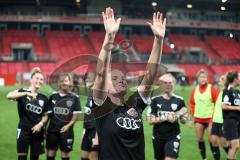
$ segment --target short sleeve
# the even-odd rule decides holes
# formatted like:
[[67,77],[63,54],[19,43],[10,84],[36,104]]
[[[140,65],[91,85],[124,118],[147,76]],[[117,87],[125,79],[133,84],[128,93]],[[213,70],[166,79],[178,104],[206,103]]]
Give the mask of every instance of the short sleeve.
[[157,111],[156,110],[156,101],[153,99],[152,98],[150,106],[148,108],[147,116],[156,116],[157,112],[156,114]]
[[80,101],[79,97],[76,96],[74,105],[73,110],[73,114],[79,114],[81,110]]
[[130,96],[126,102],[126,105],[129,107],[136,107],[136,109],[138,109],[140,113],[142,113],[146,107],[147,105],[143,99],[140,95],[138,91],[136,92],[132,95]]
[[44,99],[43,113],[46,114],[51,114],[53,112],[50,104],[51,104],[48,98],[46,97],[45,101]]
[[180,101],[180,104],[178,110],[180,110],[184,107],[186,107],[185,102],[182,98]]
[[232,105],[233,99],[233,94],[231,90],[225,89],[224,89],[222,97],[222,104],[228,105]]
[[[21,102],[23,102],[23,100],[25,96],[21,97],[20,97],[16,99],[16,101]],[[17,90],[19,91],[17,92],[26,92],[26,90],[22,88]]]

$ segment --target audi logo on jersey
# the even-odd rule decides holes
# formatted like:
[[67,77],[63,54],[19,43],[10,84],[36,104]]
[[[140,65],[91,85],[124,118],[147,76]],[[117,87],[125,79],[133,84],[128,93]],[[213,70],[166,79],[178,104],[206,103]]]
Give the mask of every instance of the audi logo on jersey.
[[43,113],[42,112],[42,108],[29,103],[26,105],[26,110],[27,110],[34,113],[39,114]]
[[54,112],[55,114],[64,115],[69,115],[70,112],[69,109],[60,107],[54,107]]
[[172,115],[176,113],[175,112],[165,111],[158,111],[157,114],[157,116],[162,118],[162,120],[166,120],[168,116],[168,115]]
[[118,117],[116,120],[117,125],[122,128],[129,130],[135,130],[140,128],[141,124],[141,119],[137,119],[126,117]]

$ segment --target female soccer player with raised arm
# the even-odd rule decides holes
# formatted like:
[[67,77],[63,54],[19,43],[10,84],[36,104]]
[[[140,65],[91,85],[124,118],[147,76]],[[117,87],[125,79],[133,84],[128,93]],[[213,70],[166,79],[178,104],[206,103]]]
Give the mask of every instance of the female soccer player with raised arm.
[[48,98],[43,94],[39,92],[39,88],[40,89],[44,82],[44,76],[39,68],[34,68],[31,73],[30,86],[27,90],[23,88],[8,93],[7,98],[11,100],[16,100],[18,104],[18,112],[20,121],[19,122],[17,132],[17,144],[18,160],[27,160],[29,146],[31,151],[30,158],[32,160],[38,160],[40,154],[44,152],[44,148],[43,144],[44,138],[44,125],[47,123],[49,110],[48,103]]
[[215,160],[217,159],[217,153],[220,149],[217,147],[212,146],[211,141],[211,125],[212,117],[214,109],[214,105],[217,99],[218,93],[218,92],[214,86],[209,83],[208,82],[208,75],[206,71],[204,70],[200,70],[197,75],[198,80],[198,84],[193,90],[191,94],[190,101],[190,112],[191,114],[194,118],[195,126],[195,130],[198,142],[198,144],[201,156],[203,160],[207,159],[206,158],[206,150],[204,138],[204,134],[206,130],[207,130],[210,147],[213,154]]
[[[224,138],[223,129],[223,121],[222,104],[222,97],[223,91],[225,87],[225,84],[226,76],[224,75],[220,77],[219,82],[218,80],[219,92],[218,97],[215,105],[214,110],[212,121],[211,138],[211,142],[214,147],[218,147],[220,142],[220,144],[226,152],[227,154],[229,149],[228,144],[225,137]],[[216,155],[216,159],[219,160],[221,159],[220,152],[220,150],[217,150]]]
[[73,84],[73,80],[71,74],[66,74],[64,73],[59,75],[59,83],[58,81],[59,87],[59,91],[57,92],[53,92],[49,99],[50,106],[52,110],[52,114],[50,116],[50,123],[47,130],[47,141],[46,145],[47,149],[47,160],[54,160],[58,149],[59,147],[61,151],[61,156],[62,160],[69,160],[70,158],[70,153],[71,153],[74,140],[74,135],[73,128],[74,124],[76,121],[80,112],[80,103],[79,96],[74,93],[71,92]]
[[160,95],[153,98],[150,106],[148,112],[148,116],[147,120],[150,125],[154,125],[153,130],[152,142],[153,142],[155,160],[176,160],[178,157],[180,145],[180,127],[178,121],[179,118],[184,124],[186,122],[186,118],[187,110],[185,106],[185,103],[182,97],[178,96],[173,93],[174,86],[176,82],[175,78],[170,74],[165,74],[159,78],[160,82],[164,92]]
[[240,92],[237,88],[240,84],[240,73],[236,71],[227,72],[226,81],[225,87],[227,87],[223,90],[222,101],[223,114],[224,122],[223,121],[224,128],[224,134],[226,137],[227,141],[231,142],[230,143],[230,147],[228,152],[228,156],[227,160],[236,160],[236,154],[239,148],[240,127]]
[[147,71],[137,91],[124,102],[124,96],[127,90],[127,83],[125,75],[120,70],[111,70],[109,69],[111,54],[111,49],[109,44],[113,43],[115,37],[120,25],[120,19],[115,20],[113,10],[110,8],[106,8],[106,11],[102,13],[104,25],[106,33],[102,48],[100,52],[97,66],[96,77],[93,88],[93,108],[99,108],[99,111],[104,111],[104,115],[96,120],[97,126],[97,130],[99,141],[99,160],[144,160],[145,158],[143,125],[142,120],[142,113],[146,106],[150,103],[151,87],[160,67],[160,61],[162,52],[163,40],[165,33],[166,19],[163,19],[162,14],[159,12],[153,14],[153,23],[148,23],[154,34],[154,41],[152,51],[149,60],[148,59]]

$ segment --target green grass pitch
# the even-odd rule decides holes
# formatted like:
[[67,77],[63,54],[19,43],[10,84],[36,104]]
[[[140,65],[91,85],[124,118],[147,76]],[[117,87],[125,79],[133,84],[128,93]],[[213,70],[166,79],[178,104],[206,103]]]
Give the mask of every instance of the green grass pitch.
[[[17,160],[16,147],[16,130],[18,122],[18,116],[16,102],[7,100],[6,97],[7,92],[15,89],[15,87],[1,87],[0,90],[0,151],[1,159],[8,160]],[[197,142],[195,135],[194,129],[190,127],[184,126],[186,125],[181,125],[181,129],[182,133],[181,136],[181,140],[180,155],[179,160],[201,160]],[[145,141],[146,145],[145,146],[146,160],[152,160],[154,159],[153,155],[153,151],[151,139],[152,131],[152,126],[149,126],[146,121],[146,110],[143,116],[144,122],[145,137]],[[72,154],[71,159],[76,160],[80,160],[80,138],[82,134],[82,121],[75,123],[74,133],[75,131],[75,139],[74,146]],[[176,87],[175,93],[181,96],[183,96],[188,107],[189,98],[192,87],[186,87],[184,91],[180,87]],[[205,138],[206,142],[207,150],[207,154],[208,160],[213,160],[209,147],[209,144],[207,138]],[[50,95],[51,92],[49,88],[44,88],[42,91],[48,95]],[[86,97],[81,97],[81,103],[83,107],[86,101]],[[226,156],[225,152],[221,149],[222,160],[224,160]],[[45,160],[46,156],[42,154],[40,160]],[[58,152],[58,157],[55,159],[60,159]]]

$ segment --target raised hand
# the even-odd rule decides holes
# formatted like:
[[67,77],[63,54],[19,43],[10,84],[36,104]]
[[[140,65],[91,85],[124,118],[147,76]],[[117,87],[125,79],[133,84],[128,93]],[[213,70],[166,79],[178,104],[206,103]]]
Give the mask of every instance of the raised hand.
[[112,8],[108,7],[109,8],[106,8],[105,14],[103,11],[102,13],[104,25],[106,32],[106,33],[111,34],[113,33],[114,34],[118,31],[121,19],[122,18],[118,18],[116,21],[114,18],[114,13]]
[[158,12],[156,14],[156,11],[153,15],[153,23],[147,22],[147,23],[150,27],[154,35],[158,38],[163,39],[165,35],[166,27],[166,18],[163,19],[162,13]]

